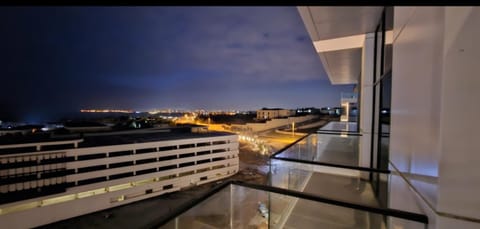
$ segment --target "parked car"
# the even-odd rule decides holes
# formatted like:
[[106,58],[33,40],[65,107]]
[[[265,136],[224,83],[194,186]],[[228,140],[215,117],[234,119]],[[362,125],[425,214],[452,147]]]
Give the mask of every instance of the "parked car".
[[260,202],[258,202],[258,210],[264,218],[268,219],[269,213],[268,209],[264,203]]

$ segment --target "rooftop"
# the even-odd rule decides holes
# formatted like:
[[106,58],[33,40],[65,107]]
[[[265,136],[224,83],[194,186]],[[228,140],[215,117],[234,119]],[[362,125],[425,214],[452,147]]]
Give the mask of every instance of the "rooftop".
[[78,135],[64,135],[53,137],[51,134],[47,133],[34,133],[36,134],[24,135],[8,135],[0,136],[0,146],[5,145],[20,144],[24,144],[42,142],[53,142],[57,141],[76,140],[80,139],[82,138]]
[[141,143],[158,141],[183,139],[192,138],[215,137],[220,136],[224,136],[235,135],[230,133],[224,132],[191,132],[185,128],[173,128],[165,130],[159,131],[152,130],[148,131],[140,131],[137,133],[130,132],[122,134],[93,134],[85,135],[83,142],[79,144],[79,148],[84,147],[92,147],[114,145],[126,144]]
[[[36,144],[49,143],[47,148],[53,150],[73,148],[72,142],[62,143],[55,145],[50,144],[56,141],[66,141],[83,140],[78,143],[78,148],[127,144],[151,142],[157,141],[210,137],[235,135],[227,132],[191,132],[189,128],[173,128],[163,129],[152,128],[148,129],[121,131],[96,133],[78,134],[60,135],[38,134],[22,136],[0,136],[0,154],[4,154],[28,152],[32,151],[31,147]],[[32,144],[25,146],[29,148],[18,148],[18,145],[13,148],[9,147],[9,145],[17,145],[20,144]]]
[[103,127],[107,125],[101,123],[89,121],[69,121],[71,122],[67,122],[63,125],[66,127]]
[[263,108],[260,110],[286,110],[288,109],[278,108]]

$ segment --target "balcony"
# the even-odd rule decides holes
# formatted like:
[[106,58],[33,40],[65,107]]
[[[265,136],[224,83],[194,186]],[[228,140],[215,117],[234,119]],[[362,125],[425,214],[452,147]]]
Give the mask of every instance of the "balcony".
[[361,143],[363,136],[356,131],[356,123],[342,122],[332,122],[315,133],[302,138],[271,156],[270,160],[269,185],[265,186],[233,181],[228,182],[216,188],[200,202],[190,204],[174,214],[168,221],[159,222],[155,227],[166,228],[306,228],[426,228],[428,220],[422,209],[415,204],[415,194],[403,177],[388,170],[380,170],[364,166]]
[[359,166],[359,142],[361,135],[354,133],[345,133],[323,133],[311,134],[301,139],[294,144],[283,150],[273,155],[272,158],[277,159],[281,159],[291,161],[310,162],[314,162],[319,164],[350,168],[354,168]]
[[354,93],[352,92],[348,93],[346,92],[342,92],[341,95],[341,101],[344,102],[356,103],[358,99],[358,93]]
[[160,222],[156,222],[152,227],[165,229],[176,228],[306,228],[410,228],[415,229],[426,228],[427,219],[425,215],[402,211],[356,204],[320,197],[306,193],[267,186],[249,184],[235,181],[231,181],[217,187],[205,196],[191,208],[185,207],[177,211],[175,216]]
[[317,131],[320,133],[331,133],[329,132],[338,133],[346,133],[344,132],[351,133],[357,133],[358,131],[358,126],[357,122],[346,122],[332,121],[327,124]]

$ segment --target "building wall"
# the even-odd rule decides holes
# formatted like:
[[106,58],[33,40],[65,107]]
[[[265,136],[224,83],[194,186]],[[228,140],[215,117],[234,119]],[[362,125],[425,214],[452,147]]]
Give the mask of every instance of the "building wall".
[[271,119],[281,117],[288,117],[292,115],[294,115],[293,114],[292,110],[287,109],[283,109],[281,110],[257,110],[257,119]]
[[288,117],[292,115],[293,115],[293,111],[288,109],[283,109],[285,110],[279,110],[279,116],[282,117]]
[[[80,215],[128,203],[178,190],[185,187],[202,184],[227,177],[236,173],[239,169],[238,150],[238,136],[234,135],[163,141],[133,144],[83,148],[62,150],[69,157],[76,157],[75,161],[60,163],[69,170],[74,170],[75,173],[61,177],[63,182],[78,185],[69,187],[63,192],[53,195],[43,196],[0,205],[0,221],[5,228],[24,228],[37,226]],[[94,170],[82,173],[82,169],[97,165],[106,166],[106,169]],[[81,184],[82,181],[87,181],[94,178],[104,178],[106,181]],[[80,160],[80,157],[85,157],[91,155],[99,155],[104,154],[102,158]],[[112,165],[126,162],[134,164],[113,169]],[[128,154],[117,156],[112,156],[118,152],[128,152]],[[31,155],[44,155],[50,152],[36,152]],[[124,177],[115,177],[116,175],[130,173]],[[8,157],[19,157],[20,155],[13,154]],[[22,172],[23,170],[14,170],[9,172]],[[162,147],[171,147],[163,151]],[[28,217],[30,220],[21,220]],[[144,151],[141,149],[153,149]],[[164,160],[165,156],[170,158]]]
[[[392,79],[392,95],[390,159],[393,164],[411,183],[425,201],[421,205],[429,209],[432,222],[428,227],[435,228],[449,228],[454,225],[458,228],[479,227],[473,221],[480,222],[480,176],[478,147],[476,143],[480,137],[478,130],[480,123],[476,121],[480,114],[480,108],[477,104],[480,97],[478,72],[477,67],[480,62],[480,46],[476,43],[480,38],[478,23],[480,19],[480,9],[476,7],[395,7]],[[464,220],[455,220],[447,215],[466,219]]]
[[480,181],[480,156],[477,143],[480,138],[478,117],[480,117],[480,108],[477,104],[480,97],[478,70],[478,66],[480,62],[480,46],[478,42],[480,38],[480,7],[448,7],[445,12],[444,67],[442,86],[441,122],[441,150],[442,156],[440,164],[438,211],[474,218],[480,220]]
[[[443,9],[434,7],[405,9],[397,6],[394,13],[394,39],[393,44],[392,87],[391,133],[390,146],[390,159],[399,170],[412,176],[422,176],[428,179],[423,182],[413,179],[413,184],[434,207],[437,203],[437,195],[436,188],[438,181],[438,168],[440,156],[440,92],[443,61],[442,57],[443,17]],[[410,15],[409,19],[404,19],[405,15]],[[407,23],[402,26],[397,23],[401,22]],[[417,10],[422,11],[418,14]]]
[[319,117],[315,115],[306,115],[308,116],[290,117],[289,117],[285,119],[274,119],[266,121],[266,123],[249,123],[242,125],[237,125],[235,124],[231,125],[231,130],[234,131],[256,132],[281,127],[287,125],[291,125],[293,121],[295,123],[307,121]]

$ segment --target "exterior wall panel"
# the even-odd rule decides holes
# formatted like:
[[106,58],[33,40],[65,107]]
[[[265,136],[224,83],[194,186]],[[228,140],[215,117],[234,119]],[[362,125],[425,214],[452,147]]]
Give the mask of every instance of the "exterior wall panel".
[[[40,196],[0,205],[0,220],[5,228],[19,228],[32,227],[50,223],[60,220],[120,205],[178,190],[185,187],[202,184],[224,178],[235,174],[239,170],[238,149],[238,135],[233,135],[206,137],[108,146],[66,149],[61,152],[51,151],[0,155],[2,165],[12,165],[12,169],[0,169],[3,179],[9,175],[16,175],[31,172],[42,178],[23,182],[0,186],[2,193],[13,192],[28,189],[65,183],[78,185],[66,189],[58,194]],[[43,178],[44,171],[72,171],[76,174],[56,176],[53,172],[51,176]],[[24,162],[30,160],[36,163],[50,159],[49,164],[32,166]],[[55,160],[67,157],[78,159],[60,163]],[[130,163],[130,165],[116,168],[108,168],[113,164]],[[110,157],[110,153],[121,152],[126,152],[121,154]],[[108,180],[116,176],[120,179]],[[28,222],[20,219],[29,218]],[[169,156],[173,159],[163,160]],[[169,169],[161,170],[162,166]],[[57,213],[51,215],[52,210]],[[142,174],[136,175],[137,171]]]

